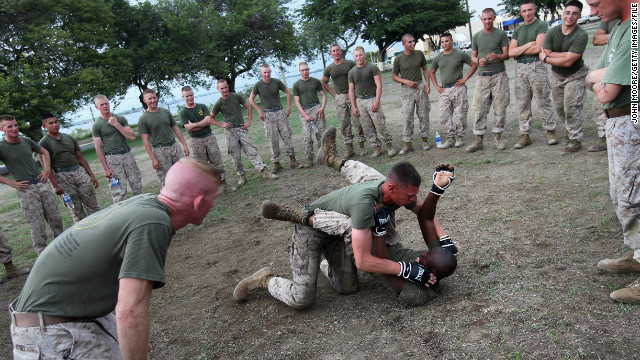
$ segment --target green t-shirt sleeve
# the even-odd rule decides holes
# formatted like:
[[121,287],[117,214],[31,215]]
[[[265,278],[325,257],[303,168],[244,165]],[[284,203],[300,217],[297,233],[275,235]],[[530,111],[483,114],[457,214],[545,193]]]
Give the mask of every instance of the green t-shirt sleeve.
[[286,92],[287,88],[286,87],[282,81],[278,81],[278,84],[279,88],[282,92]]
[[501,47],[507,47],[509,44],[509,39],[506,33],[506,32],[503,31],[501,34]]
[[470,64],[472,60],[470,55],[468,53],[464,52],[463,51],[462,57],[465,64]]
[[392,69],[393,74],[398,75],[399,75],[400,68],[399,59],[397,55],[394,59],[393,64],[393,71]]
[[97,138],[102,138],[101,129],[101,128],[102,127],[98,126],[98,122],[94,122],[94,123],[92,126],[92,137]]
[[553,29],[551,29],[547,34],[545,37],[543,44],[543,48],[548,50],[552,50],[553,45],[552,44],[552,39],[555,34]]
[[215,116],[220,113],[221,109],[221,99],[219,99],[214,105],[213,109],[212,110],[213,115]]
[[138,124],[138,132],[141,134],[146,134],[148,135],[149,133],[146,122],[146,118],[144,114],[140,117]]
[[438,63],[441,57],[442,57],[441,53],[437,55],[433,58],[431,65],[431,69],[433,69],[435,71],[439,70],[438,69]]
[[37,144],[44,148],[50,153],[51,153],[51,149],[50,145],[48,141],[48,136],[45,135]]
[[605,47],[605,50],[601,55],[598,61],[594,67],[594,70],[596,70],[604,68],[606,64],[606,59],[608,52],[608,45],[606,49]]
[[352,219],[352,228],[358,230],[364,230],[369,228],[375,225],[374,217],[375,207],[373,202],[354,202],[349,208],[348,212]]
[[418,54],[419,52],[422,56],[421,57],[421,65],[420,63],[421,68],[427,66],[427,62],[425,57],[422,53],[422,52],[419,51]]
[[74,145],[74,148],[76,152],[79,151],[81,151],[81,149],[78,142],[73,136],[69,135],[69,137],[72,141]]
[[296,96],[300,96],[300,91],[299,84],[300,83],[296,82],[293,87],[293,95]]
[[154,288],[158,288],[164,286],[165,282],[164,268],[166,257],[166,252],[172,235],[172,231],[166,224],[152,223],[148,223],[135,229],[129,234],[125,248],[122,263],[119,274],[119,279],[124,278],[135,278],[154,281]]
[[237,99],[238,103],[243,106],[246,104],[246,100],[240,95],[239,94],[235,94]]
[[317,92],[321,92],[325,90],[324,89],[320,80],[316,80],[316,88]]
[[623,41],[618,46],[618,50],[616,52],[603,77],[602,83],[625,85],[631,85],[631,79],[630,72],[631,66],[630,45],[629,41]]
[[[568,50],[568,52],[579,54],[583,54],[586,48],[588,41],[588,36],[585,31],[584,33],[580,33],[580,35],[575,39],[574,40]],[[545,41],[546,43],[546,38]]]
[[380,75],[380,71],[378,67],[372,64],[369,65],[371,65],[370,67],[372,76],[375,76]]
[[179,113],[180,121],[183,126],[189,123],[189,121],[186,115],[187,110],[185,109],[187,108],[183,108]]
[[331,68],[332,67],[328,66],[324,69],[323,74],[323,76],[329,78],[330,76],[330,72]]
[[549,28],[547,23],[538,19],[538,24],[536,33],[536,37],[541,34],[546,33]]
[[255,96],[259,95],[258,88],[258,81],[252,88],[252,94],[257,95]]
[[168,116],[169,114],[170,121],[170,125],[171,127],[176,126],[176,122],[174,118],[173,114],[171,114],[171,112],[167,110]]
[[348,73],[348,83],[354,83],[354,71],[356,68],[357,67],[353,67]]
[[22,138],[27,141],[27,142],[30,146],[33,152],[38,153],[42,152],[41,151],[41,148],[37,143],[32,140],[28,138]]

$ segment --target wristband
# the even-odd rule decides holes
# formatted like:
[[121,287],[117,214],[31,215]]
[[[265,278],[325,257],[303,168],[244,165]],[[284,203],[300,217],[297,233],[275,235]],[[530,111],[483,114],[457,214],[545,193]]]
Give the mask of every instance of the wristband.
[[546,54],[543,60],[544,63],[547,63],[548,54],[547,56]]

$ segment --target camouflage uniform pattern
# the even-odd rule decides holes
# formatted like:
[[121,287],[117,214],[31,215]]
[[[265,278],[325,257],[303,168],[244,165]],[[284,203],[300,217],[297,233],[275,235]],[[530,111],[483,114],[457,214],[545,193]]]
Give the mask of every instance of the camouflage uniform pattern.
[[138,167],[134,156],[131,151],[124,154],[105,155],[105,158],[107,165],[112,172],[119,183],[120,188],[120,192],[116,193],[111,186],[111,190],[113,203],[119,202],[127,198],[127,181],[132,190],[132,195],[135,196],[142,194],[142,190],[141,173]]
[[519,120],[520,134],[531,134],[532,108],[532,98],[535,98],[538,108],[541,113],[541,118],[544,130],[551,131],[556,129],[556,124],[551,102],[550,97],[551,88],[548,76],[547,69],[543,63],[539,61],[535,61],[527,64],[521,63],[516,63],[515,92],[518,107],[520,111]]
[[444,92],[440,93],[439,106],[439,114],[441,123],[446,137],[451,138],[457,136],[465,136],[467,129],[467,115],[469,107],[466,84],[461,86],[455,86],[448,88],[444,88]]
[[262,171],[266,167],[258,153],[255,144],[250,135],[249,132],[241,127],[226,129],[224,131],[226,137],[228,148],[228,153],[232,158],[236,171],[237,175],[241,176],[246,173],[244,166],[241,159],[241,151],[244,151],[250,162],[251,162],[258,172]]
[[610,195],[618,218],[621,223],[623,229],[624,243],[634,250],[634,259],[640,262],[640,186],[638,186],[640,179],[640,124],[632,124],[630,115],[607,119],[606,132],[609,168]]
[[[97,318],[92,321],[82,322],[70,322],[39,327],[16,327],[12,322],[10,331],[13,343],[13,355],[15,360],[40,359],[112,359],[117,360],[122,358],[117,340],[116,319],[114,314],[110,314],[103,317]],[[71,350],[67,357],[64,355]],[[102,327],[94,323],[99,322]]]
[[[336,94],[334,101],[335,101],[336,110],[340,125],[341,132],[344,138],[344,143],[349,144],[354,142],[354,136],[352,132],[352,125],[351,118],[352,112],[351,105],[348,94]],[[359,118],[354,116],[353,119],[353,124],[356,130],[356,135],[355,137],[358,143],[366,142],[365,133]]]
[[23,212],[31,232],[35,252],[39,254],[44,250],[47,245],[47,237],[45,221],[50,225],[54,238],[63,233],[63,225],[55,195],[47,183],[30,184],[25,190],[17,190],[18,197],[20,201]]
[[183,153],[177,142],[172,145],[164,147],[158,147],[151,149],[154,155],[158,161],[160,165],[160,169],[156,170],[159,178],[163,186],[164,185],[166,176],[171,166],[177,162],[183,157]]
[[284,109],[272,112],[265,112],[264,127],[267,141],[269,142],[271,149],[271,162],[281,162],[281,154],[279,140],[279,136],[282,137],[287,155],[291,156],[295,155],[292,139],[292,129]]
[[592,103],[594,114],[594,120],[597,127],[597,133],[599,138],[602,138],[606,136],[606,126],[607,118],[601,103],[597,99],[594,95]]
[[94,185],[93,185],[89,176],[83,167],[79,167],[71,171],[55,173],[55,178],[59,185],[64,191],[70,195],[74,208],[70,209],[75,223],[94,213],[101,210],[97,202]]
[[12,260],[12,249],[7,240],[1,228],[0,231],[0,263],[5,264]]
[[[305,159],[313,159],[314,155],[313,146],[313,135],[314,135],[310,122],[306,121],[301,115],[302,134],[303,136],[303,141],[305,152]],[[318,114],[321,105],[317,105],[313,107],[303,111],[312,118],[314,123],[318,129],[318,132],[315,134],[318,144],[320,144],[322,134],[323,134],[326,128],[326,120],[319,117]]]
[[215,134],[211,133],[209,136],[201,137],[190,137],[191,152],[192,156],[201,161],[211,164],[220,174],[222,182],[226,179],[226,174],[221,152],[219,148]]
[[473,101],[475,116],[474,127],[473,131],[474,135],[485,135],[487,128],[487,116],[493,104],[494,115],[495,123],[494,121],[493,133],[504,133],[504,128],[506,121],[507,108],[510,103],[510,97],[509,82],[506,70],[490,76],[477,76],[476,88]]
[[371,110],[372,106],[375,101],[375,98],[365,99],[356,98],[356,105],[360,112],[360,120],[368,139],[372,146],[377,147],[381,147],[381,139],[384,144],[392,144],[392,137],[386,127],[386,122],[381,106],[376,113]]
[[586,96],[586,85],[585,81],[589,70],[588,66],[584,66],[579,70],[570,76],[561,75],[551,71],[550,79],[553,103],[560,122],[564,122],[568,135],[571,140],[583,141],[584,104]]
[[420,132],[421,138],[428,138],[429,134],[429,120],[430,104],[428,95],[425,92],[425,82],[421,81],[416,88],[412,88],[409,86],[402,84],[400,93],[401,101],[401,118],[403,119],[404,127],[403,136],[402,138],[404,142],[410,142],[413,140],[414,124],[414,110],[419,120]]

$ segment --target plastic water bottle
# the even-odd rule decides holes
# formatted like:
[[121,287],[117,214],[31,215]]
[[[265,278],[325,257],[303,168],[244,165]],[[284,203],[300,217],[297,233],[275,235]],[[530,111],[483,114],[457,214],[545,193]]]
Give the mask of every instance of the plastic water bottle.
[[68,193],[64,193],[62,196],[63,201],[66,207],[70,209],[74,209],[74,205],[70,196]]
[[440,148],[442,146],[441,139],[439,132],[436,132],[435,135],[435,140],[437,148]]
[[117,194],[121,193],[121,189],[119,185],[119,182],[116,177],[111,177],[109,182],[113,192]]
[[319,130],[315,124],[314,121],[311,121],[310,123],[312,130],[315,135],[316,132],[317,134]]

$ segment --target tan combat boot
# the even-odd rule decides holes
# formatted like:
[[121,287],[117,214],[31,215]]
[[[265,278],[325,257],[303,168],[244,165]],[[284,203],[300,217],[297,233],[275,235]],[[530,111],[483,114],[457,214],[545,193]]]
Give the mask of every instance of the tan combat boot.
[[[336,151],[335,141],[337,132],[335,127],[331,126],[324,133],[321,140],[321,147],[318,153],[319,158],[315,160],[325,166],[331,167],[339,171],[341,168],[344,162],[342,159],[337,156]],[[351,147],[352,152],[354,147]]]
[[424,137],[423,136],[421,146],[424,151],[428,150],[432,147],[428,144],[428,138]]
[[261,172],[263,177],[263,179],[272,180],[278,179],[278,175],[272,173],[268,171],[269,170],[265,167]]
[[267,289],[269,281],[274,275],[271,269],[267,267],[264,267],[252,275],[242,280],[235,288],[233,293],[233,297],[236,302],[241,302],[245,301],[254,290],[261,289]]
[[609,272],[625,273],[626,272],[640,272],[640,263],[633,259],[634,255],[634,251],[632,249],[628,254],[622,257],[614,259],[605,259],[598,262],[597,267],[598,269]]
[[299,210],[293,207],[285,205],[279,205],[270,201],[271,200],[265,200],[261,206],[261,214],[264,218],[283,221],[287,221],[307,225],[307,221],[308,211],[303,210]]
[[295,155],[291,155],[290,158],[290,167],[293,168],[297,168],[301,165],[296,161]]
[[240,174],[240,178],[237,184],[239,186],[245,185],[247,183],[247,179],[245,174],[241,175]]
[[636,304],[640,304],[640,278],[634,282],[626,287],[615,291],[610,294],[610,298],[614,301],[618,302]]
[[562,154],[564,155],[577,152],[582,148],[582,145],[580,141],[574,140],[570,140],[569,144],[565,147]]
[[596,144],[595,144],[587,149],[588,152],[597,152],[607,150],[607,148],[606,137],[601,137]]
[[365,148],[365,144],[364,142],[360,142],[359,145],[359,154],[361,157],[366,155],[367,153]]
[[450,137],[441,145],[440,149],[446,149],[454,146],[455,144],[455,139],[454,137]]
[[462,136],[458,136],[456,137],[455,148],[459,148],[463,146],[464,146],[464,137]]
[[382,155],[382,151],[380,146],[374,146],[374,151],[371,157],[378,157]]
[[506,145],[500,141],[501,139],[501,133],[495,133],[494,136],[494,145],[497,150],[504,150],[506,149]]
[[29,274],[30,270],[30,268],[19,268],[14,265],[12,261],[7,262],[3,265],[5,266],[6,278],[7,280],[21,276],[28,274]]
[[307,159],[303,164],[299,165],[299,168],[309,168],[313,166],[313,159]]
[[387,145],[386,143],[387,151],[388,151],[387,153],[389,157],[392,157],[398,154],[397,150],[394,149],[392,143],[388,143]]
[[529,135],[527,134],[521,134],[521,136],[519,140],[514,146],[515,149],[521,149],[531,144],[532,142]]
[[280,163],[281,162],[275,162],[273,163],[274,167],[273,172],[274,174],[280,172],[283,168]]
[[407,154],[414,151],[413,147],[412,146],[412,142],[405,142],[403,147],[400,151],[399,154],[402,155]]
[[471,145],[466,148],[466,152],[471,153],[483,149],[483,135],[476,135],[476,139]]
[[347,150],[347,154],[346,152],[345,158],[348,159],[353,158],[351,157],[355,156],[355,152],[354,150],[353,143],[348,143],[347,145],[346,143]]
[[226,179],[221,181],[221,187],[224,192],[233,192],[237,190],[237,188],[231,186],[227,183]]
[[559,143],[558,137],[557,136],[555,132],[555,130],[549,130],[548,132],[547,130],[548,144],[549,145],[555,145]]

